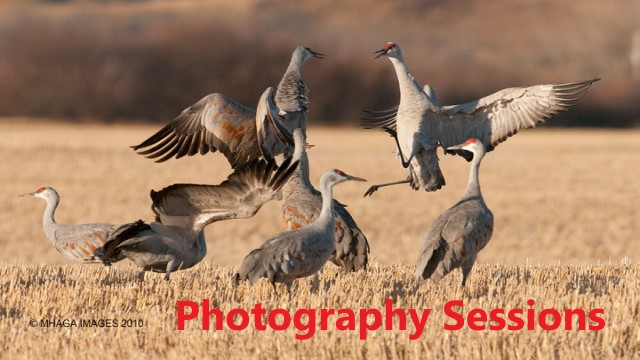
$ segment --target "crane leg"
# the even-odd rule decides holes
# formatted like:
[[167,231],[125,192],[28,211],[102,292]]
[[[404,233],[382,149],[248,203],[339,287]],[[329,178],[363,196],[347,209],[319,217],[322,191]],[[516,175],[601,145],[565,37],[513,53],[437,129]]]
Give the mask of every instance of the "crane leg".
[[398,153],[400,157],[402,166],[406,169],[410,164],[414,156],[414,154],[413,154],[408,158],[410,159],[405,160],[405,158],[397,136],[397,131],[394,130],[388,127],[383,127],[383,131],[388,133],[395,141],[397,147]]
[[138,271],[137,277],[139,281],[144,281],[144,280],[146,269],[143,268],[139,273]]
[[464,289],[466,282],[466,280],[474,265],[476,258],[476,256],[472,256],[474,257],[469,258],[463,262],[461,267],[462,273],[462,283],[461,285]]
[[182,267],[182,263],[178,264],[176,260],[174,258],[167,263],[164,279],[164,280],[168,281],[170,276],[170,273],[175,271]]
[[399,184],[410,183],[410,178],[409,180],[408,178],[404,180],[387,183],[375,185],[373,185],[367,190],[363,196],[363,197],[372,196],[379,188],[389,186],[395,185]]
[[288,300],[290,303],[291,299],[291,288],[293,283],[291,282],[285,284],[287,289],[288,295]]

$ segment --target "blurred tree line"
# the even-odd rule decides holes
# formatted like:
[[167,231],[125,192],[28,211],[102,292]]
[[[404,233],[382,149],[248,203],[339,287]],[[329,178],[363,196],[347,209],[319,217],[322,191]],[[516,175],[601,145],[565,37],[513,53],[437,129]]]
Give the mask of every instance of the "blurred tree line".
[[[220,22],[197,19],[190,21],[161,12],[150,15],[143,12],[121,12],[116,7],[102,13],[91,8],[77,11],[70,15],[59,9],[35,12],[27,6],[0,13],[0,116],[25,116],[73,119],[80,121],[155,121],[166,122],[208,93],[221,92],[252,108],[266,86],[276,86],[287,66],[293,49],[298,45],[306,45],[327,55],[325,60],[311,59],[302,74],[310,90],[312,120],[329,124],[356,124],[364,109],[384,109],[396,104],[399,96],[395,74],[387,60],[374,60],[371,54],[364,63],[361,56],[332,56],[331,49],[316,48],[311,44],[297,44],[288,36],[251,36]],[[631,126],[640,123],[640,96],[633,82],[609,82],[605,79],[592,88],[612,94],[596,97],[589,93],[587,101],[552,122],[552,126]],[[495,81],[492,88],[480,85],[482,81],[496,76],[480,67],[474,69],[476,79],[466,89],[461,86],[465,73],[456,73],[447,83],[446,63],[437,68],[421,73],[417,80],[433,78],[422,75],[432,75],[451,99],[461,102],[487,95],[503,86],[532,85],[537,82],[520,83],[506,80],[510,73],[502,72],[504,77]],[[420,73],[418,59],[412,59],[410,67]],[[65,0],[48,0],[55,3]]]

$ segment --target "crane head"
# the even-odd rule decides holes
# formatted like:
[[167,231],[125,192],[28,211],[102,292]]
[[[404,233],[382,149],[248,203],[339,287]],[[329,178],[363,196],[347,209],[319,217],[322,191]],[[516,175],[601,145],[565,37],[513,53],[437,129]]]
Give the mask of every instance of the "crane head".
[[33,192],[20,195],[18,196],[25,197],[37,197],[45,199],[50,198],[54,198],[59,197],[59,196],[55,189],[54,189],[50,187],[42,187],[37,190]]
[[314,51],[307,47],[305,47],[305,51],[308,55],[306,56],[307,58],[312,57],[322,59],[324,58],[324,54]]
[[396,43],[392,42],[387,42],[382,49],[376,51],[372,54],[378,54],[374,57],[377,58],[383,56],[383,55],[391,57],[399,57],[400,55],[400,49],[398,45]]
[[322,188],[324,189],[326,184],[332,186],[349,180],[356,181],[366,182],[366,180],[361,178],[350,175],[338,169],[331,169],[326,172],[321,176],[320,183]]
[[317,58],[322,59],[324,58],[324,54],[312,50],[308,47],[302,46],[298,46],[294,51],[293,56],[292,54],[292,59],[298,59],[302,61],[302,63],[306,62],[307,59],[312,58]]
[[446,153],[460,155],[468,161],[474,160],[474,157],[478,156],[482,157],[486,151],[485,145],[481,141],[476,138],[468,138],[464,143],[446,148]]

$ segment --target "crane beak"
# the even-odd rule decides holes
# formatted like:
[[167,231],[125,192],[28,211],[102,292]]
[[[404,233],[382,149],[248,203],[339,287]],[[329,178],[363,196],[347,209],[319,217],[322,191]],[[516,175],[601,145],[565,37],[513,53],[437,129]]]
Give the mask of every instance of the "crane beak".
[[312,55],[315,58],[324,59],[324,54],[317,52],[314,51],[309,49],[309,51]]
[[463,148],[464,144],[461,144],[457,145],[451,146],[447,148],[446,149],[445,153],[449,154],[458,155],[464,158],[465,160],[469,162],[473,160],[474,154],[474,153],[470,151]]
[[378,58],[384,55],[388,52],[388,49],[383,48],[383,49],[378,50],[373,53],[374,54],[379,54],[374,58]]
[[362,178],[356,177],[355,176],[347,175],[347,180],[351,180],[356,181],[365,182],[368,181]]
[[35,196],[35,192],[30,192],[32,193],[27,193],[19,195],[19,197],[31,197]]
[[462,146],[464,145],[460,144],[458,145],[451,146],[446,149],[448,151],[454,152],[454,150],[462,150]]

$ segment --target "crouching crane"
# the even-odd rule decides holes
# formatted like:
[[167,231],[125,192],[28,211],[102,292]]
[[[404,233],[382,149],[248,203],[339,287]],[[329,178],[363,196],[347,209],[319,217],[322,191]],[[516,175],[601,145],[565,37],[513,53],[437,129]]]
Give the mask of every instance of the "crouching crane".
[[264,203],[277,198],[280,190],[296,168],[298,163],[288,158],[276,169],[275,163],[262,160],[254,160],[238,168],[225,181],[218,185],[175,184],[157,192],[151,190],[152,209],[156,215],[156,222],[147,224],[140,220],[120,227],[104,246],[104,253],[107,258],[125,256],[142,268],[142,276],[145,271],[163,272],[167,281],[171,272],[189,268],[200,262],[206,254],[206,244],[203,231],[206,226],[217,221],[252,217]]

